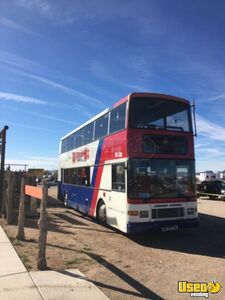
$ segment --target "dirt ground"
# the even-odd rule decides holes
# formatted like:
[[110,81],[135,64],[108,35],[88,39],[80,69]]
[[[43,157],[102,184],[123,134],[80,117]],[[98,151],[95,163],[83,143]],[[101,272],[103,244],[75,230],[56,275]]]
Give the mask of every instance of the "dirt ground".
[[[210,294],[209,299],[225,299],[225,202],[200,199],[198,207],[202,225],[196,229],[191,229],[175,232],[158,234],[148,233],[131,236],[127,236],[110,228],[98,224],[93,220],[71,209],[64,208],[58,200],[54,199],[57,189],[51,186],[49,193],[51,197],[48,209],[48,222],[47,263],[49,268],[56,270],[78,268],[111,299],[192,299],[189,294],[178,294],[178,281],[195,281],[206,282],[217,281],[223,286],[219,294]],[[23,243],[16,240],[17,225],[5,225],[4,221],[0,221],[27,268],[36,271],[37,243],[38,235],[37,218],[27,218],[25,231],[26,239]]]

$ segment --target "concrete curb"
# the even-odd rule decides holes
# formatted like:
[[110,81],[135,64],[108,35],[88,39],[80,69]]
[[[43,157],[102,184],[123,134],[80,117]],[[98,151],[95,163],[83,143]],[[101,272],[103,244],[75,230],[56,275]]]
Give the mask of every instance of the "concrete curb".
[[110,299],[100,290],[83,275],[79,270],[75,269],[60,271],[36,271],[28,272],[7,236],[2,227],[0,225],[0,299],[3,300],[48,300],[52,299],[57,300],[67,299],[76,300],[80,299],[85,300],[105,300]]

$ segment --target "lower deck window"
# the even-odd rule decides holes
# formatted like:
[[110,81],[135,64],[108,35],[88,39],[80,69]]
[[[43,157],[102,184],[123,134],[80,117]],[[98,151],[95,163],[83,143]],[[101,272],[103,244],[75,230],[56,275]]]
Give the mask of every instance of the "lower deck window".
[[78,185],[85,186],[90,186],[90,167],[82,167],[80,168],[76,168],[62,169],[63,179],[63,183]]
[[112,190],[116,191],[125,192],[125,163],[119,163],[117,164],[113,164],[112,167]]

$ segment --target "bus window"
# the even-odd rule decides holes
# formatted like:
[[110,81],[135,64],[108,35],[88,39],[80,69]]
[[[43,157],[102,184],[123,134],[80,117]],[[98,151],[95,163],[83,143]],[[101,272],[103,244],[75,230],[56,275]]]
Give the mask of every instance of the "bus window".
[[67,139],[67,146],[66,144],[67,150],[68,151],[69,151],[75,148],[75,135],[74,134],[70,135],[69,137],[67,137],[66,141]]
[[109,114],[108,113],[96,120],[95,125],[95,135],[94,139],[98,139],[106,135],[107,135],[108,131],[108,116]]
[[143,98],[134,99],[130,102],[129,115],[129,126],[132,128],[157,129],[171,130],[180,131],[192,131],[191,117],[190,112],[190,106],[186,104],[179,102],[165,99]]
[[89,124],[84,127],[84,145],[90,143],[93,139],[93,130],[94,124],[93,122]]
[[61,145],[61,153],[63,153],[67,151],[66,148],[66,139],[63,139]]
[[61,170],[65,171],[63,173],[63,182],[69,184],[80,185],[89,186],[90,184],[90,167],[83,167],[81,168],[72,168]]
[[69,169],[63,169],[63,183],[69,183]]
[[130,198],[170,198],[189,197],[190,195],[194,195],[195,189],[194,182],[195,178],[194,161],[165,159],[162,160],[158,159],[146,159],[142,160],[136,159],[130,159],[128,162],[128,192]]
[[90,167],[84,167],[76,169],[78,170],[78,183],[77,183],[78,185],[89,186],[90,184]]
[[111,111],[110,118],[110,126],[109,133],[113,133],[117,131],[121,130],[125,128],[125,121],[126,107],[126,103],[123,103],[123,104],[115,108]]
[[76,180],[77,176],[77,173],[75,168],[71,168],[69,169],[64,169],[64,171],[63,182],[69,184],[76,184],[77,178]]
[[125,164],[123,163],[119,163],[117,164],[113,164],[112,167],[112,190],[116,191],[125,192]]
[[81,147],[84,143],[84,129],[82,128],[77,132],[76,133],[76,138],[75,136],[76,142],[76,148]]

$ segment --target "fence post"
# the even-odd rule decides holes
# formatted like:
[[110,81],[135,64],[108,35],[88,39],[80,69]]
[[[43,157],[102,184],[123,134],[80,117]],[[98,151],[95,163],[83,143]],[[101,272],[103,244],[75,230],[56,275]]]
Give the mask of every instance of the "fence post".
[[8,188],[9,182],[7,178],[5,177],[7,176],[5,176],[3,184],[3,195],[2,202],[3,200],[2,205],[2,217],[4,217],[5,218],[7,214],[7,209],[8,193]]
[[43,182],[42,194],[41,207],[40,214],[40,218],[38,222],[39,230],[38,249],[38,255],[37,268],[40,270],[44,270],[47,268],[46,255],[46,251],[47,231],[47,209],[46,211],[48,193],[48,189],[46,181]]
[[6,206],[7,206],[6,210],[7,214],[7,224],[12,224],[13,220],[13,205],[14,187],[14,173],[13,173],[9,171],[8,178],[8,182],[7,197],[7,201]]
[[0,132],[0,142],[1,146],[0,153],[1,158],[0,171],[0,216],[2,216],[3,212],[3,195],[4,175],[5,156],[5,152],[6,138],[6,131],[7,131],[9,127],[6,125]]
[[21,187],[20,202],[19,209],[18,224],[18,228],[17,239],[19,240],[23,240],[25,239],[24,228],[25,210],[25,177],[22,177],[21,180]]

